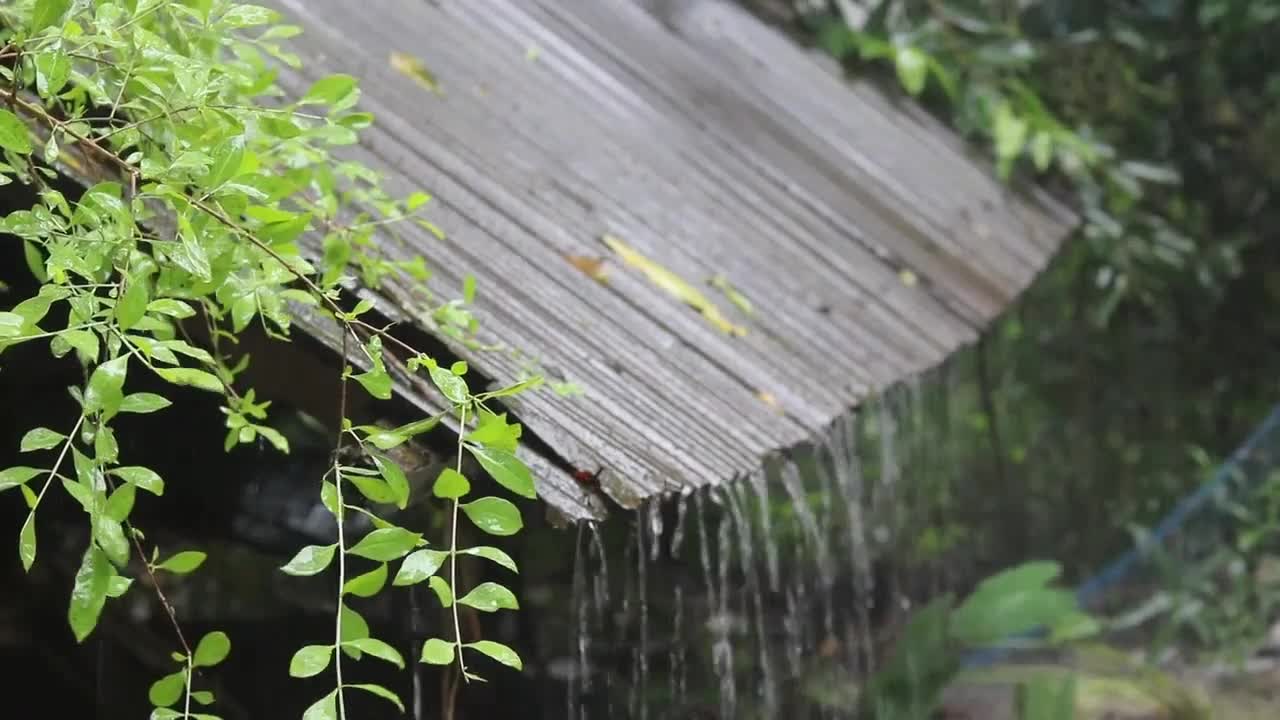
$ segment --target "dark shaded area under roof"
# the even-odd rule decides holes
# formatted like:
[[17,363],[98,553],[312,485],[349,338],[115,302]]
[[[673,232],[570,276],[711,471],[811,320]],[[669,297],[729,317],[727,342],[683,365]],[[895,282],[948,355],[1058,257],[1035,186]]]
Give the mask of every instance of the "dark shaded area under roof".
[[[562,462],[530,455],[544,500],[572,519],[600,515],[604,505],[560,467],[605,468],[600,487],[623,507],[662,492],[720,482],[756,471],[770,454],[812,438],[871,392],[934,366],[977,333],[1030,282],[1068,231],[1072,217],[1044,196],[1013,193],[946,128],[866,83],[850,83],[818,58],[734,5],[712,0],[640,3],[633,0],[383,0],[272,0],[304,32],[292,48],[302,57],[301,71],[283,70],[280,83],[293,95],[329,73],[347,72],[361,79],[361,107],[377,117],[352,155],[383,173],[393,194],[422,188],[435,196],[430,216],[448,235],[444,241],[416,228],[403,230],[413,252],[424,256],[442,293],[459,293],[463,276],[473,273],[480,289],[475,310],[487,334],[513,345],[583,387],[586,395],[566,400],[544,389],[521,397],[511,410]],[[601,242],[608,233],[703,290],[747,334],[731,337],[624,263]],[[527,363],[507,352],[473,352],[451,344],[475,369],[503,384],[514,381]],[[437,78],[442,91],[433,93],[391,63],[392,52],[414,56]],[[704,282],[715,274],[726,277],[757,309],[747,318]],[[608,284],[597,283],[566,257],[607,257]],[[394,286],[378,297],[378,310],[391,319],[411,320]],[[432,410],[431,399],[402,382],[407,399]],[[328,328],[303,323],[323,339]]]

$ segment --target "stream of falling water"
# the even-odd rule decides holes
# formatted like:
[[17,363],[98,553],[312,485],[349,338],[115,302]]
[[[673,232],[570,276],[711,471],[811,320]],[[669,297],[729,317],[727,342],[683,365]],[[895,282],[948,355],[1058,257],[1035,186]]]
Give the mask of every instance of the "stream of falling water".
[[894,567],[881,568],[891,543],[912,538],[903,522],[912,510],[895,505],[918,502],[933,491],[920,485],[945,481],[946,468],[929,468],[947,455],[922,435],[941,407],[914,381],[877,396],[860,410],[835,420],[814,443],[770,460],[764,468],[723,486],[704,488],[641,504],[628,514],[630,522],[608,526],[585,525],[578,537],[572,569],[573,671],[568,685],[569,719],[580,720],[744,718],[750,720],[854,717],[862,682],[877,668],[885,613],[879,603],[897,592]]

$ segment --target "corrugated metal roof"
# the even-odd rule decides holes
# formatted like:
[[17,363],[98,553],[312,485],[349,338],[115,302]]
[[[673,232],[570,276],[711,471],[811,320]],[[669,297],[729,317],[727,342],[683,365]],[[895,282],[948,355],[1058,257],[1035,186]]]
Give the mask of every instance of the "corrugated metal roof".
[[[404,229],[410,247],[392,251],[424,255],[442,291],[459,293],[463,276],[473,273],[480,289],[475,310],[486,330],[582,385],[587,395],[569,400],[541,391],[523,396],[511,409],[557,458],[530,455],[545,500],[570,517],[599,516],[603,506],[557,465],[606,469],[600,485],[611,498],[626,506],[665,490],[716,483],[759,469],[767,455],[811,438],[870,392],[935,365],[974,335],[1026,286],[1067,232],[1071,217],[1044,197],[1012,194],[945,128],[867,84],[849,83],[824,63],[736,6],[711,0],[637,2],[633,0],[273,0],[305,32],[293,47],[302,57],[301,71],[285,71],[280,84],[294,94],[334,71],[361,77],[363,107],[378,118],[353,154],[384,174],[389,191],[429,190],[436,198],[432,217],[448,238]],[[721,309],[748,328],[746,336],[728,336],[612,255],[600,239],[609,233],[716,298],[704,281],[722,274],[758,309],[749,320],[724,301]],[[514,380],[526,364],[511,354],[451,348],[499,384]],[[415,56],[437,77],[443,92],[432,93],[390,64],[393,51]],[[609,257],[609,284],[595,282],[566,259],[568,255]],[[379,310],[406,321],[402,291],[392,287],[380,295]],[[403,378],[406,396],[429,409],[432,401]]]

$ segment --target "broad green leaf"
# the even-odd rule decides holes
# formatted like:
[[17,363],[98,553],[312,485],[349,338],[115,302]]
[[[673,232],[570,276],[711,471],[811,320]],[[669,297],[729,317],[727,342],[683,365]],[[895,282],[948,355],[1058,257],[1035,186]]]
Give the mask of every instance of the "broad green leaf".
[[116,462],[118,458],[118,444],[115,438],[114,431],[108,426],[101,426],[96,431],[94,438],[94,444],[95,456],[98,461],[102,463],[108,464]]
[[9,489],[16,486],[21,485],[38,476],[47,471],[24,466],[16,466],[0,471],[0,491]]
[[36,555],[37,547],[35,517],[35,512],[30,512],[20,531],[19,546],[19,554],[25,571],[29,571],[33,565]]
[[320,573],[332,562],[337,547],[336,543],[322,546],[311,545],[303,548],[285,565],[280,569],[285,573],[295,576],[308,576]]
[[128,330],[134,326],[145,316],[149,299],[149,292],[144,278],[129,278],[126,290],[117,303],[114,310],[116,319],[121,330]]
[[494,480],[515,494],[531,499],[537,497],[532,475],[527,466],[512,453],[499,449],[468,445],[467,448]]
[[447,608],[453,606],[453,593],[447,581],[438,575],[432,575],[428,581],[428,585],[436,594],[443,607]]
[[481,410],[477,427],[466,436],[466,441],[492,449],[514,452],[522,433],[522,426],[518,423],[508,423],[506,413],[496,414]]
[[102,550],[95,544],[91,543],[82,557],[81,565],[75,576],[68,612],[69,624],[78,643],[82,643],[95,628],[106,601],[106,596],[110,581],[114,574],[110,561]]
[[466,605],[484,612],[495,612],[501,609],[519,610],[519,604],[514,594],[508,589],[496,583],[486,582],[477,586],[465,595],[457,600],[458,604]]
[[382,686],[374,684],[349,684],[348,687],[365,691],[389,701],[396,705],[396,706],[402,714],[406,712],[405,706],[398,696],[392,691]]
[[70,347],[76,350],[86,359],[90,362],[94,362],[98,359],[100,347],[99,337],[94,332],[86,330],[66,330],[59,335]]
[[523,526],[521,516],[517,507],[505,499],[494,497],[483,497],[460,506],[471,522],[484,532],[499,536],[508,536],[516,534]]
[[20,443],[20,452],[28,452],[42,450],[56,447],[67,439],[64,435],[42,427],[38,427],[27,432],[23,437]]
[[18,117],[8,110],[0,109],[0,148],[6,149],[19,154],[26,155],[32,153],[32,146],[27,128]]
[[15,338],[23,335],[26,322],[23,317],[11,312],[0,312],[0,338]]
[[455,404],[460,404],[466,402],[469,396],[469,389],[465,380],[447,369],[434,365],[430,369],[430,375],[434,384],[449,401]]
[[30,30],[33,35],[60,22],[71,4],[71,0],[37,0],[32,13]]
[[125,355],[101,364],[93,371],[84,395],[86,412],[101,412],[106,419],[115,415],[123,399],[122,389],[126,377],[129,355]]
[[244,157],[244,136],[236,136],[221,143],[212,150],[213,163],[206,181],[207,186],[211,188],[219,186],[226,182],[239,173]]
[[115,598],[122,597],[132,585],[133,579],[117,575],[112,577],[108,587],[107,593],[108,597]]
[[[212,704],[215,698],[211,691],[203,691],[193,690],[191,694],[192,699],[198,703],[207,706]],[[211,716],[194,713],[190,716],[195,720],[221,720]]]
[[162,495],[164,490],[164,482],[158,474],[148,468],[137,466],[124,466],[108,470],[109,474],[116,475],[125,481],[157,496]]
[[397,527],[391,527],[382,529],[373,530],[348,551],[350,554],[376,561],[385,562],[401,558],[416,546],[422,537],[420,533],[416,533]]
[[157,569],[179,574],[191,573],[201,566],[207,557],[205,553],[198,551],[181,551],[156,566]]
[[923,90],[926,82],[928,69],[928,57],[919,49],[911,47],[900,47],[895,54],[895,66],[898,77],[904,88],[913,96],[919,95]]
[[[30,241],[24,240],[24,259],[29,269],[37,280],[41,282],[47,282],[48,279],[45,264],[45,259],[36,245]],[[0,177],[4,177],[1,173]]]
[[514,572],[518,572],[517,566],[514,560],[506,553],[498,548],[487,546],[478,546],[459,550],[458,553],[481,557],[491,561]]
[[148,697],[152,705],[159,707],[168,707],[178,702],[184,696],[186,685],[186,677],[184,669],[165,676],[153,683],[150,687]]
[[336,699],[338,691],[335,689],[323,697],[305,710],[303,715],[302,720],[338,720],[338,715]]
[[1015,635],[1049,625],[1078,612],[1074,594],[1067,590],[1053,588],[1048,585],[1060,572],[1060,566],[1050,562],[1032,562],[1005,571],[983,581],[952,615],[951,621],[953,635],[960,641],[970,645],[978,646],[1001,642]]
[[365,653],[393,664],[402,669],[404,668],[404,660],[399,652],[383,641],[370,637],[350,641],[344,644],[354,647]]
[[395,505],[402,510],[406,508],[410,493],[410,485],[402,469],[392,460],[384,456],[374,455],[373,460],[392,495]]
[[104,515],[108,518],[118,523],[122,523],[129,515],[135,503],[137,490],[135,485],[125,483],[111,493],[103,509]]
[[190,368],[156,368],[155,372],[163,379],[175,385],[189,386],[208,391],[218,393],[223,393],[223,386],[217,377],[207,372]]
[[332,481],[322,480],[321,499],[322,503],[336,519],[340,513],[340,509],[338,501],[336,485]]
[[367,372],[350,376],[362,385],[371,396],[378,399],[386,400],[392,397],[393,382],[389,374],[383,368],[375,368]]
[[289,667],[289,676],[297,678],[303,678],[312,677],[323,672],[330,664],[334,650],[333,645],[310,645],[301,648],[292,656]]
[[505,645],[492,641],[482,640],[465,644],[464,647],[473,649],[503,664],[518,670],[522,670],[522,662],[518,654],[512,649]]
[[439,638],[432,638],[425,641],[420,658],[420,662],[437,665],[449,665],[455,660],[455,645]]
[[[340,610],[341,620],[341,642],[369,637],[370,633],[367,623],[361,615],[343,603]],[[357,660],[362,656],[358,649],[344,645],[342,650]]]
[[394,504],[397,500],[396,494],[392,490],[384,481],[378,478],[355,475],[344,478],[355,486],[360,493],[371,502],[383,504]]
[[448,552],[423,549],[409,554],[404,560],[392,582],[393,586],[406,586],[422,582],[435,574],[440,568],[448,557]]
[[110,561],[118,567],[123,567],[127,564],[129,552],[129,545],[121,523],[110,518],[105,515],[97,517],[93,529],[93,536]]
[[342,590],[343,594],[350,594],[359,597],[371,597],[377,594],[385,585],[388,575],[388,566],[384,563],[380,563],[375,569],[350,579],[345,584]]
[[344,105],[357,90],[357,82],[355,78],[346,74],[334,74],[320,79],[313,83],[299,104],[325,104],[339,106]]
[[452,468],[445,467],[440,473],[433,487],[433,494],[437,497],[447,499],[457,499],[466,495],[470,490],[470,483],[463,475]]
[[205,635],[199,642],[194,652],[193,659],[193,665],[197,667],[207,667],[214,666],[222,662],[229,654],[231,647],[229,637],[222,631],[214,631]]
[[162,298],[149,302],[146,308],[147,311],[179,319],[184,319],[192,317],[196,314],[194,309],[185,302],[178,300],[166,298]]

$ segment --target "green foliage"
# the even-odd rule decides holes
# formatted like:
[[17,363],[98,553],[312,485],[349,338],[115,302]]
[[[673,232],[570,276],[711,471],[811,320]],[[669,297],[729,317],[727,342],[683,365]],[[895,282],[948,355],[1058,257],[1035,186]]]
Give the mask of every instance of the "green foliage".
[[[277,64],[297,67],[300,61],[279,43],[300,33],[271,9],[221,0],[199,2],[23,0],[0,6],[0,80],[7,89],[0,115],[0,184],[19,182],[34,189],[40,202],[0,219],[0,230],[19,238],[40,291],[0,315],[0,352],[22,343],[47,342],[53,357],[80,364],[86,382],[69,390],[81,410],[63,429],[32,428],[20,442],[31,464],[0,470],[0,490],[18,488],[29,510],[17,543],[24,569],[37,561],[37,510],[55,483],[84,510],[89,537],[68,606],[68,622],[79,642],[91,635],[107,602],[127,591],[129,556],[134,549],[151,577],[196,572],[207,558],[199,550],[144,557],[143,536],[129,521],[140,491],[163,496],[166,481],[150,468],[123,464],[115,427],[119,415],[163,412],[173,402],[162,394],[130,391],[141,374],[219,396],[226,422],[225,448],[263,442],[285,453],[289,442],[269,424],[268,407],[242,379],[249,360],[230,354],[238,336],[253,325],[283,343],[290,339],[295,305],[332,318],[344,339],[343,421],[337,449],[353,445],[373,468],[335,461],[317,488],[338,529],[333,543],[302,548],[280,571],[295,577],[334,573],[339,608],[331,641],[301,648],[288,666],[291,676],[308,677],[334,669],[335,687],[306,710],[307,719],[345,718],[344,691],[368,692],[404,709],[399,697],[384,687],[343,682],[343,659],[371,658],[404,668],[404,658],[376,637],[353,606],[388,590],[389,564],[399,563],[392,588],[427,581],[454,617],[453,639],[432,638],[423,645],[422,662],[458,665],[467,680],[466,653],[480,653],[519,670],[517,652],[492,641],[463,642],[457,605],[488,612],[519,608],[513,592],[494,582],[461,589],[456,572],[459,555],[479,556],[514,572],[517,564],[501,549],[458,547],[458,509],[481,531],[506,537],[522,529],[520,510],[505,498],[472,496],[474,484],[463,475],[464,450],[501,486],[523,499],[537,496],[531,473],[517,456],[521,429],[487,403],[538,386],[537,378],[497,391],[473,394],[464,361],[446,367],[367,321],[368,300],[345,311],[345,289],[357,282],[375,288],[390,277],[411,285],[425,304],[415,311],[439,323],[435,330],[469,343],[478,325],[467,307],[476,292],[470,279],[461,299],[439,299],[424,284],[431,277],[421,259],[392,261],[379,251],[379,241],[405,220],[436,227],[418,215],[430,197],[419,191],[398,199],[383,192],[376,172],[337,156],[373,118],[355,109],[361,95],[355,78],[340,74],[319,79],[296,101],[275,85]],[[404,470],[384,452],[436,427],[447,418],[457,426],[457,462],[433,487],[453,518],[447,547],[429,550],[423,533],[398,526],[375,513],[376,506],[407,507],[411,490]],[[392,398],[394,366],[427,376],[449,411],[390,430],[355,425],[345,415],[347,393],[362,390],[378,401]],[[211,692],[192,690],[194,669],[218,666],[230,653],[230,638],[212,631],[191,650],[171,613],[183,651],[173,656],[182,667],[152,685],[153,718],[213,718],[190,710],[214,702]],[[53,184],[60,171],[96,178],[78,199],[64,196]],[[347,519],[353,511],[371,519],[376,529],[351,539]],[[373,567],[357,574],[353,564],[372,562]]]
[[[903,629],[890,658],[869,680],[862,704],[864,716],[878,720],[924,720],[934,715],[943,691],[960,674],[963,653],[978,648],[1003,647],[1055,646],[1090,636],[1098,630],[1097,624],[1079,610],[1072,592],[1052,585],[1061,572],[1058,564],[1049,562],[1031,562],[1002,571],[986,579],[957,607],[951,594],[941,596],[914,613]],[[1019,685],[1023,720],[1053,720],[1074,717],[1074,685],[1033,679]],[[1038,641],[1033,632],[1048,629],[1050,633]]]

